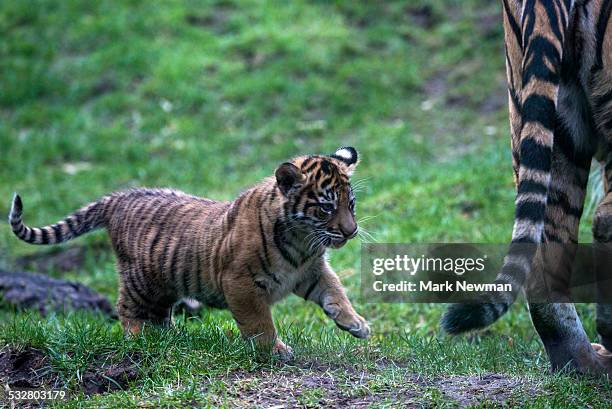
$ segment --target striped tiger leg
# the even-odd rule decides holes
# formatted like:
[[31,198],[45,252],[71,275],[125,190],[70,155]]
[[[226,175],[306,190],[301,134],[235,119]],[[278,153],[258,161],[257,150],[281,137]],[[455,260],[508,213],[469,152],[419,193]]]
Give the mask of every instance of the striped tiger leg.
[[117,312],[125,332],[134,335],[140,333],[145,325],[164,326],[168,326],[171,322],[171,316],[173,301],[171,298],[156,297],[155,292],[142,287],[148,285],[146,280],[139,280],[137,270],[129,265],[126,266],[119,264],[120,280],[120,284],[118,301],[117,306]]
[[272,353],[276,355],[283,361],[288,361],[293,359],[293,352],[291,348],[283,343],[278,336],[273,321],[270,307],[262,296],[257,292],[261,290],[254,286],[251,280],[244,280],[228,279],[223,285],[225,297],[228,308],[232,314],[237,324],[242,336],[246,339],[253,340],[258,348],[266,349],[271,347]]
[[[604,181],[606,196],[599,206],[594,217],[593,226],[594,242],[607,244],[612,243],[612,1],[602,2],[602,6],[598,21],[598,33],[597,52],[598,58],[595,65],[591,83],[593,115],[600,132],[608,146],[602,150],[607,157],[602,155],[601,159],[604,159]],[[604,346],[594,345],[603,361],[612,367],[612,357],[609,351],[612,351],[612,299],[612,295],[607,288],[602,295],[600,290],[600,296],[606,303],[597,303],[597,331]],[[603,271],[609,271],[610,266],[606,265]]]
[[[605,179],[606,195],[598,207],[593,222],[593,229],[594,241],[597,243],[612,243],[612,149],[610,149],[608,155],[608,159],[605,166]],[[612,351],[612,303],[597,303],[597,316],[596,321],[597,329],[603,348],[595,344],[594,346],[599,354],[611,354],[607,351]],[[609,290],[610,284],[605,282],[601,290],[600,297],[606,301],[610,300],[611,295]],[[612,364],[612,357],[608,356],[607,360]],[[607,269],[611,266],[601,266],[601,268]],[[606,278],[610,276],[606,272]]]
[[[567,293],[572,261],[575,255],[575,243],[577,243],[579,223],[583,208],[590,165],[590,154],[577,152],[571,143],[573,139],[565,128],[558,124],[555,130],[555,141],[551,173],[551,180],[548,193],[544,232],[548,245],[542,248],[533,268],[543,269],[544,279],[535,284],[540,285],[546,284],[549,290],[554,290],[557,295]],[[600,373],[604,371],[596,357],[573,304],[569,303],[530,303],[529,308],[533,324],[543,342],[553,370],[571,368],[583,373]],[[562,259],[569,262],[556,262]]]
[[529,308],[533,323],[544,345],[550,360],[553,371],[568,369],[573,369],[580,373],[600,374],[605,373],[611,374],[610,369],[603,365],[592,347],[579,318],[574,305],[570,303],[553,303],[549,304],[535,303],[530,303]]
[[317,304],[323,309],[327,316],[333,320],[339,328],[348,332],[354,336],[360,338],[367,338],[370,333],[370,328],[366,320],[355,311],[343,288],[337,275],[325,264],[322,272],[310,275],[310,278],[298,284],[294,290],[295,294],[307,300],[309,300]]

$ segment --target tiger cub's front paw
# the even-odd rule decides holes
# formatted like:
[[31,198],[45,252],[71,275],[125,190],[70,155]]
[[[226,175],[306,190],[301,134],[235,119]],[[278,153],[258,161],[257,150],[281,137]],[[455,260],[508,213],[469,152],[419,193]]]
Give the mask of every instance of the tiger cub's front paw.
[[343,328],[340,323],[336,320],[336,324],[341,328],[346,330],[354,336],[358,338],[369,338],[371,331],[370,327],[368,323],[364,318],[357,314],[355,314],[352,322],[350,326]]
[[358,314],[351,308],[341,308],[340,304],[333,303],[324,305],[324,311],[329,317],[333,319],[339,328],[348,332],[358,338],[365,338],[369,337],[371,331],[369,325],[365,319]]

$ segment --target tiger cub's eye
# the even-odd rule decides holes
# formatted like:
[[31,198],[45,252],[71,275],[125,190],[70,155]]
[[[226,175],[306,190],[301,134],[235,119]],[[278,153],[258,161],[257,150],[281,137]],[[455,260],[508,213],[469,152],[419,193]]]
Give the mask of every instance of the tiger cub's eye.
[[334,211],[334,207],[332,204],[328,203],[319,203],[319,207],[323,212],[328,214],[333,212]]

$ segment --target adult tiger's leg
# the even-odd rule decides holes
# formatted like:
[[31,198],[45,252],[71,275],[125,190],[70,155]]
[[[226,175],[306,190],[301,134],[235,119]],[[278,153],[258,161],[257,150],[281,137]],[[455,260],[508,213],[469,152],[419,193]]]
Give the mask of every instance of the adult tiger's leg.
[[[603,362],[612,368],[612,335],[612,293],[611,284],[605,281],[609,276],[609,272],[604,272],[605,277],[601,277],[600,300],[597,305],[597,313],[596,324],[601,344],[592,344]],[[593,234],[595,243],[605,244],[607,252],[612,244],[612,151],[609,151],[604,170],[606,195],[598,207],[596,211],[593,223]],[[610,265],[603,265],[599,268],[609,269]]]
[[533,323],[544,345],[550,360],[553,371],[568,369],[573,369],[580,373],[595,374],[612,374],[600,361],[585,332],[573,304],[569,303],[530,303],[529,307]]
[[[597,62],[591,69],[590,87],[591,97],[591,104],[595,123],[602,138],[599,158],[604,165],[604,182],[606,195],[598,207],[593,222],[594,243],[605,243],[605,247],[609,249],[612,242],[612,4],[608,1],[601,3],[601,9],[598,19],[598,29],[596,33],[597,44],[596,53],[598,57]],[[612,295],[608,287],[612,287],[608,284],[603,286],[604,295],[600,289],[601,303],[597,303],[597,331],[604,346],[594,345],[602,359],[608,367],[612,367],[612,318]],[[605,275],[609,276],[609,270],[604,270]]]
[[[544,280],[540,280],[534,285],[545,285],[554,290],[554,296],[560,296],[564,287],[568,287],[571,271],[571,263],[575,254],[575,247],[578,237],[578,229],[584,202],[589,172],[591,156],[589,152],[579,153],[573,144],[581,135],[571,135],[568,129],[559,124],[555,130],[555,144],[553,150],[553,158],[550,187],[548,193],[545,224],[545,246],[541,248],[540,257],[533,267],[542,271]],[[605,373],[606,369],[599,361],[582,326],[574,305],[568,302],[545,303],[539,302],[530,302],[529,307],[532,321],[544,345],[553,370],[572,369],[582,373]],[[534,284],[528,283],[531,291]],[[567,262],[557,262],[561,258]]]

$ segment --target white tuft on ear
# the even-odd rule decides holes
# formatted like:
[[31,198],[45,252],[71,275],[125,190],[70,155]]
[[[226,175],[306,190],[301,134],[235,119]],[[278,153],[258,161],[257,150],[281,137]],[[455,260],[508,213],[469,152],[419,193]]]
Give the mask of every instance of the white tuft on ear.
[[353,156],[351,151],[346,148],[341,148],[335,152],[335,155],[340,157],[348,161],[353,161]]
[[330,157],[332,157],[342,161],[347,165],[347,172],[350,177],[353,173],[356,167],[358,162],[358,154],[355,148],[351,147],[341,147]]

